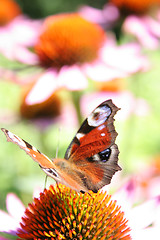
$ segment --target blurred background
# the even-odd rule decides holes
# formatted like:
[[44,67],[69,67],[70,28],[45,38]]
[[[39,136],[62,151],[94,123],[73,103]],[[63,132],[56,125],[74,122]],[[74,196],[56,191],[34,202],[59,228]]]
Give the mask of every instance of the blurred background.
[[[63,158],[67,148],[83,120],[95,107],[103,101],[111,98],[116,105],[121,109],[116,116],[115,126],[118,133],[116,141],[120,149],[119,163],[123,170],[115,176],[109,188],[109,192],[114,192],[129,180],[133,179],[135,184],[141,193],[137,196],[137,201],[145,200],[160,194],[160,96],[160,5],[160,1],[104,0],[95,1],[85,0],[71,1],[59,0],[31,1],[25,0],[21,1],[1,0],[0,5],[0,126],[6,128],[27,141],[49,157],[54,159],[58,148],[58,156]],[[27,205],[32,199],[33,191],[38,188],[44,188],[45,175],[34,161],[14,144],[7,143],[5,137],[1,131],[0,136],[0,208],[5,210],[5,201],[7,193],[13,192]],[[47,186],[55,180],[47,180]]]

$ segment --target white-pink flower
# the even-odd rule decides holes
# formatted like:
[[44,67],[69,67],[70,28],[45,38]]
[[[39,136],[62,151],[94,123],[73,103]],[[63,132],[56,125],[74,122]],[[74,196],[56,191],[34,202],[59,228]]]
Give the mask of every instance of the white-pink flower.
[[137,16],[135,15],[131,15],[127,17],[126,18],[123,24],[122,28],[125,33],[128,33],[136,37],[141,45],[147,48],[151,49],[155,49],[159,47],[160,33],[160,10],[158,10],[157,14],[154,19],[152,16],[148,15]]
[[33,47],[38,38],[40,26],[41,26],[42,22],[41,20],[32,20],[22,14],[14,19],[9,23],[7,25],[3,26],[0,27],[0,51],[3,55],[11,60],[17,60],[23,63],[30,64],[30,60],[33,64],[37,63],[37,59],[36,55],[31,52],[28,48]]
[[[124,211],[126,219],[128,219],[128,225],[131,229],[130,233],[133,240],[143,240],[141,239],[149,240],[151,239],[158,240],[160,235],[160,195],[158,195],[153,198],[151,198],[141,203],[136,202],[137,188],[137,186],[133,179],[129,179],[115,194],[112,195],[112,199],[116,200],[118,205],[121,206],[122,211]],[[104,187],[103,190],[108,189],[108,187]]]
[[111,79],[126,77],[137,72],[142,71],[146,71],[149,67],[149,63],[147,59],[141,53],[139,45],[134,43],[118,46],[113,36],[108,35],[105,42],[103,46],[99,51],[98,58],[91,63],[86,63],[82,65],[75,64],[71,66],[66,65],[57,70],[56,68],[51,68],[47,70],[42,75],[37,81],[34,86],[33,90],[29,95],[29,99],[28,103],[31,102],[37,103],[42,101],[41,94],[38,94],[43,91],[43,96],[48,97],[55,91],[62,88],[65,88],[72,91],[81,90],[87,88],[88,84],[88,78],[94,81],[103,82],[113,80]]
[[10,192],[7,196],[6,201],[6,206],[8,213],[4,212],[5,211],[0,210],[0,232],[5,232],[13,235],[17,235],[16,234],[17,229],[21,226],[19,224],[21,220],[22,215],[24,214],[25,208],[23,204],[20,200],[15,194],[11,193]]
[[109,4],[105,4],[102,10],[100,9],[94,8],[90,6],[85,5],[79,8],[78,13],[83,17],[89,21],[96,23],[100,25],[104,28],[107,29],[111,29],[113,26],[118,20],[120,16],[120,14],[118,8],[112,4],[108,3]]
[[122,121],[123,121],[128,118],[131,114],[141,115],[141,116],[149,114],[150,110],[149,106],[148,106],[147,102],[142,99],[136,99],[133,95],[133,94],[128,91],[113,92],[109,92],[105,91],[107,92],[97,92],[89,94],[83,95],[81,99],[80,106],[81,104],[82,114],[83,116],[87,116],[91,111],[93,109],[102,102],[106,100],[107,99],[112,99],[113,101],[120,109],[117,113],[115,117],[115,119]]

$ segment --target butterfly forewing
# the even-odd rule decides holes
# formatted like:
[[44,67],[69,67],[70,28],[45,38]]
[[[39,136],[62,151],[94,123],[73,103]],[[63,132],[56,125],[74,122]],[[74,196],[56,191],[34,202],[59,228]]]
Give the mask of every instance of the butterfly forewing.
[[88,158],[94,155],[95,154],[100,152],[111,146],[115,141],[117,134],[116,132],[113,124],[114,118],[113,118],[118,109],[112,102],[111,100],[107,100],[99,105],[89,116],[82,124],[80,128],[69,146],[65,154],[65,159],[69,159],[69,158],[77,160],[84,158]]
[[53,162],[45,155],[38,150],[33,146],[29,144],[29,143],[17,136],[6,129],[2,128],[1,130],[3,131],[7,138],[7,141],[13,142],[26,152],[33,160],[39,163],[41,167],[50,168],[52,167],[53,169]]

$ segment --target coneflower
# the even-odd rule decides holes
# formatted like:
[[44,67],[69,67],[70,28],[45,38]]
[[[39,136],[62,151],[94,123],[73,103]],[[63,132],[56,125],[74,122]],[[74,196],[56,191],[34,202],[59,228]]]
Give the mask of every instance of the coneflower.
[[59,68],[65,65],[81,64],[95,60],[98,55],[98,51],[102,45],[105,39],[105,34],[101,27],[88,21],[84,19],[79,15],[75,13],[70,14],[60,14],[56,16],[52,16],[47,18],[43,27],[43,30],[36,45],[35,46],[35,50],[38,56],[41,65],[47,67],[55,67]]
[[154,6],[158,5],[159,4],[160,4],[159,0],[140,0],[142,1],[136,0],[110,0],[110,2],[114,4],[123,12],[127,14],[133,13],[140,14],[144,13]]
[[54,186],[50,186],[48,190],[46,189],[41,193],[39,198],[34,198],[33,203],[29,205],[25,212],[25,216],[22,218],[21,227],[18,231],[18,236],[22,239],[75,239],[87,239],[98,240],[110,239],[121,240],[119,239],[127,240],[131,239],[129,233],[130,229],[127,225],[127,221],[124,217],[124,213],[120,209],[116,202],[111,200],[111,196],[99,191],[96,195],[92,192],[83,194],[82,193],[78,193],[63,185],[59,184]]
[[1,0],[0,3],[0,24],[1,26],[6,24],[13,20],[16,17],[21,14],[21,10],[19,6],[15,1],[11,0]]

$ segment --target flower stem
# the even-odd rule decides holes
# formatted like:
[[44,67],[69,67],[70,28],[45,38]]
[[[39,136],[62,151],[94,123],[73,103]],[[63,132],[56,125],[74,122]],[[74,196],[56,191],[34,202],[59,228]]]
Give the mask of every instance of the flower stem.
[[82,94],[82,92],[78,91],[73,92],[71,93],[73,102],[74,105],[77,113],[77,117],[79,125],[82,123],[82,118],[80,106],[80,101]]

